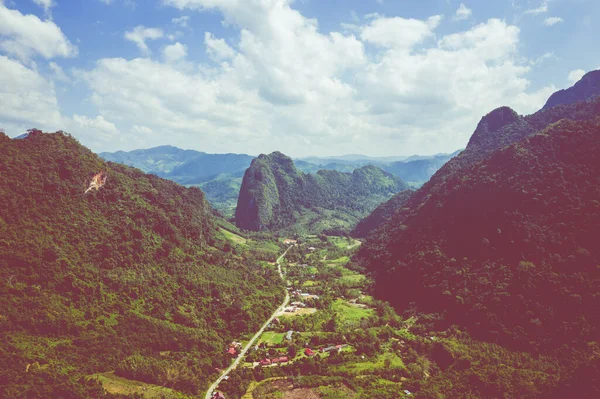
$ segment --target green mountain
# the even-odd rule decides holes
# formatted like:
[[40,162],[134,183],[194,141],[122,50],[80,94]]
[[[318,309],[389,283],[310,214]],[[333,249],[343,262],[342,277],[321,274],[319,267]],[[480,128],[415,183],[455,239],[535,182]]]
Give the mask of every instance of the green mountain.
[[570,104],[591,99],[600,95],[600,70],[597,70],[586,73],[574,86],[564,90],[560,90],[552,95],[542,109],[549,109],[557,105]]
[[250,164],[254,157],[243,154],[204,154],[182,164],[163,176],[170,179],[183,184],[198,184],[212,180],[225,173],[234,175],[241,177]]
[[296,168],[292,159],[279,152],[261,156],[253,160],[243,179],[235,215],[237,226],[243,229],[256,231],[290,229],[297,231],[316,232],[338,230],[347,231],[379,204],[407,186],[401,180],[374,166],[365,166],[350,173],[323,170],[313,174],[306,174]]
[[421,157],[415,156],[403,161],[399,161],[384,165],[381,167],[386,171],[394,175],[399,177],[403,180],[409,182],[423,183],[427,181],[446,163],[455,156],[459,154],[462,150],[459,150],[451,154],[442,154],[429,157]]
[[[0,344],[0,397],[11,398],[80,398],[107,397],[96,382],[83,378],[94,373],[116,370],[117,375],[168,387],[190,394],[199,394],[217,374],[215,368],[230,364],[223,351],[231,340],[256,329],[267,318],[283,295],[277,272],[258,263],[255,256],[266,256],[231,244],[219,227],[223,222],[215,215],[198,188],[187,189],[177,184],[123,165],[104,161],[66,134],[32,131],[25,139],[13,140],[0,133],[0,329],[2,333]],[[102,170],[107,176],[105,187],[83,194],[91,177]]]
[[[578,391],[598,393],[598,377],[582,379],[580,375],[590,375],[597,367],[600,320],[596,315],[600,302],[600,252],[596,239],[600,234],[600,164],[597,159],[600,145],[600,98],[588,95],[585,101],[557,105],[523,117],[506,107],[495,110],[482,119],[465,150],[446,164],[420,189],[393,211],[393,217],[377,228],[362,247],[356,260],[375,276],[377,296],[390,301],[399,310],[409,309],[432,313],[437,329],[444,330],[453,325],[469,332],[472,337],[516,350],[529,352],[539,357],[540,374],[531,380],[527,397],[537,397],[544,392],[555,398],[558,391],[578,398]],[[419,397],[455,397],[467,389],[476,397],[502,397],[503,377],[496,364],[492,367],[456,361],[452,356],[445,364],[445,372],[425,382]],[[492,357],[501,352],[494,349],[486,355],[490,364],[501,361]]]
[[159,175],[171,172],[172,170],[188,161],[206,154],[202,152],[191,150],[185,150],[171,146],[161,146],[152,148],[135,150],[128,152],[123,151],[98,153],[99,156],[108,161],[120,163],[138,168],[147,173],[153,173]]
[[195,185],[188,185],[191,186],[198,186],[205,194],[207,199],[213,206],[217,210],[224,216],[231,219],[234,215],[240,189],[243,177],[230,174],[221,174],[212,180]]
[[153,148],[136,150],[129,152],[120,151],[112,153],[102,153],[98,154],[105,160],[120,163],[138,168],[148,173],[152,173],[164,178],[175,181],[188,187],[200,187],[205,193],[207,199],[213,207],[227,217],[233,217],[243,174],[254,157],[243,154],[209,154],[192,150],[185,150],[170,146],[163,146]]
[[359,222],[353,230],[352,235],[356,237],[365,238],[386,221],[391,219],[394,213],[401,208],[409,199],[414,192],[413,190],[405,190],[395,194],[392,198],[376,207],[373,212]]

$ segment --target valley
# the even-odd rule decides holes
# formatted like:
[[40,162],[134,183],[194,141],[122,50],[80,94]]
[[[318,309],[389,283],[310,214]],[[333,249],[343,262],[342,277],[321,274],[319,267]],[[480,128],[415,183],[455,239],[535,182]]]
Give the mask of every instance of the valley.
[[[0,0],[0,87],[2,95],[0,142],[0,398],[21,399],[481,399],[600,398],[600,70],[569,69],[561,82],[548,77],[573,55],[556,56],[549,48],[532,59],[518,56],[528,44],[517,39],[533,30],[594,25],[556,16],[520,28],[506,21],[534,20],[560,2],[543,1],[536,9],[513,2],[511,11],[483,22],[463,3],[449,15],[450,2],[433,2],[406,17],[385,17],[382,11],[421,2],[370,2],[343,11],[354,23],[303,17],[303,13],[325,7],[318,2],[283,0],[165,0],[151,10],[142,2],[92,2],[94,22],[84,24],[103,30],[99,38],[91,28],[72,45],[56,23],[84,7],[58,7],[58,1],[36,0],[25,5]],[[136,6],[164,14],[162,28],[137,24],[125,33],[95,17],[101,7],[120,7],[119,23],[133,23]],[[140,53],[128,60],[119,52],[106,59],[116,36]],[[86,46],[95,40],[107,44],[95,61]],[[27,122],[45,129],[72,128],[74,133],[23,128]],[[576,47],[583,39],[575,34],[563,47]],[[64,69],[51,59],[58,56],[71,59]],[[440,13],[418,18],[434,3]],[[543,72],[534,81],[525,77],[535,67]],[[194,34],[194,46],[178,42]],[[78,44],[85,62],[77,66]],[[190,12],[202,29],[193,30]],[[79,99],[86,84],[95,88]],[[536,34],[536,46],[549,36]]]

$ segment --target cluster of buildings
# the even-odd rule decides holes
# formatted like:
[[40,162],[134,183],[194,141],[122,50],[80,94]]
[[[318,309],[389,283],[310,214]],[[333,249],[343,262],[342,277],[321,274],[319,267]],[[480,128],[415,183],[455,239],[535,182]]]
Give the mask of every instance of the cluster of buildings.
[[290,361],[289,360],[288,356],[281,356],[271,359],[264,359],[259,362],[259,364],[263,367],[270,366],[276,364],[286,363]]
[[307,293],[305,293],[300,290],[295,290],[291,292],[291,294],[303,299],[319,299],[319,297],[320,296]]

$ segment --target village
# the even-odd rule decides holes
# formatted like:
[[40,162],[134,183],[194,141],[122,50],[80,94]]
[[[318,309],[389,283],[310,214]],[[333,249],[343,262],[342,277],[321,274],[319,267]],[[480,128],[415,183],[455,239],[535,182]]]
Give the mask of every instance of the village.
[[[395,314],[364,292],[368,281],[364,275],[347,267],[352,251],[360,245],[358,241],[341,237],[327,237],[325,241],[315,236],[298,240],[286,239],[281,242],[290,249],[281,263],[290,299],[288,305],[278,312],[229,377],[224,378],[213,397],[219,399],[227,397],[227,392],[239,392],[239,387],[233,386],[250,377],[258,382],[252,382],[243,398],[251,399],[253,390],[268,389],[270,380],[276,381],[286,375],[321,372],[323,364],[331,364],[326,373],[340,372],[351,375],[384,374],[393,380],[393,384],[401,382],[401,371],[406,369],[399,352],[407,349],[403,331],[392,331],[390,324],[400,325],[399,319],[390,320],[380,317],[381,314]],[[224,351],[233,360],[238,358],[241,349],[247,342],[233,341]],[[410,391],[406,390],[405,395],[410,396]]]

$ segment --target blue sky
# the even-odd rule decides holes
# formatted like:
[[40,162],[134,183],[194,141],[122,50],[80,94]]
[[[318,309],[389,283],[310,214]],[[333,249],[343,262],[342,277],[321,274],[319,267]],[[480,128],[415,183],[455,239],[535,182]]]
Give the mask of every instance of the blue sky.
[[384,156],[450,152],[465,146],[479,119],[498,106],[509,105],[522,115],[537,111],[553,91],[570,86],[586,71],[600,68],[600,53],[594,40],[599,36],[600,1],[593,0],[327,0],[0,0],[0,120],[0,127],[13,137],[34,126],[47,131],[66,130],[95,151],[129,150],[165,144],[211,152],[261,153],[277,150],[295,156],[359,153]]

